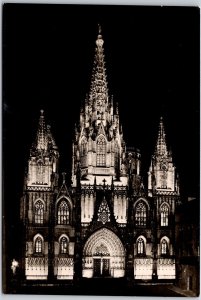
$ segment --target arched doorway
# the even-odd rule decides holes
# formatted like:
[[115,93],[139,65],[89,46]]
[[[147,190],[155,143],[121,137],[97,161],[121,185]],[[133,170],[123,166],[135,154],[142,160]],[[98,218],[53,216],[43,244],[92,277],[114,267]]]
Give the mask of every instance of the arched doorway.
[[106,228],[102,228],[91,235],[86,242],[84,246],[83,253],[83,265],[82,276],[87,278],[98,277],[112,277],[117,278],[125,276],[125,253],[124,248],[120,240],[117,235],[110,230]]

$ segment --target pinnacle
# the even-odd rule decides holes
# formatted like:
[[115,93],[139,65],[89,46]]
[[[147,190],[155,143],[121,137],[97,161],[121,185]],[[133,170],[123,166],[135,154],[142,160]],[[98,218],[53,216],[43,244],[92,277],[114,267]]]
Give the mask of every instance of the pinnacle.
[[39,123],[37,135],[37,143],[36,148],[39,150],[47,150],[47,136],[46,127],[44,119],[44,110],[41,110],[40,112],[41,114],[39,119]]
[[160,120],[159,126],[158,137],[156,147],[156,151],[155,149],[156,155],[164,156],[167,156],[167,152],[166,137],[164,127],[163,121],[163,117],[161,115]]

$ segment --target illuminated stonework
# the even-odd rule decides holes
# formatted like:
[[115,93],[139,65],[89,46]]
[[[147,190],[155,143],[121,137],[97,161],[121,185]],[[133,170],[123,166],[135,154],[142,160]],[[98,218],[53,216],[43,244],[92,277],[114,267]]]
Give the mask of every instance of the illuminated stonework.
[[175,209],[179,202],[179,185],[171,153],[167,148],[163,118],[160,119],[159,130],[155,151],[152,157],[148,175],[148,190],[141,176],[141,155],[138,149],[126,147],[120,122],[118,106],[109,93],[107,80],[103,46],[104,42],[100,27],[96,43],[94,66],[92,74],[90,90],[80,111],[80,122],[75,128],[75,136],[72,146],[73,151],[72,160],[72,185],[67,187],[64,173],[61,181],[58,172],[59,152],[49,126],[46,125],[44,111],[40,113],[38,129],[35,142],[31,148],[28,164],[28,170],[25,177],[24,193],[21,202],[21,217],[26,235],[24,248],[24,256],[21,263],[27,281],[40,280],[48,283],[57,281],[61,284],[67,280],[75,280],[79,277],[91,278],[96,277],[111,277],[118,278],[125,277],[134,283],[143,280],[150,282],[161,280],[172,280],[176,279],[175,256]]

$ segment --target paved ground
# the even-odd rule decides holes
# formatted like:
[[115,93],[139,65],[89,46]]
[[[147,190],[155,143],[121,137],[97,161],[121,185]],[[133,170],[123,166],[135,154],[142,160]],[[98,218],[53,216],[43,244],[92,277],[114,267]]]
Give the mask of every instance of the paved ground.
[[129,287],[127,282],[123,279],[86,279],[81,281],[80,281],[76,288],[72,284],[67,284],[64,286],[56,285],[50,285],[46,286],[38,283],[33,286],[26,286],[26,285],[21,288],[17,285],[16,286],[12,293],[31,294],[47,294],[57,295],[61,294],[66,295],[103,295],[126,296],[161,296],[176,297],[195,296],[188,292],[188,293],[172,285],[158,284],[149,285],[147,284],[142,284],[135,286],[131,286]]

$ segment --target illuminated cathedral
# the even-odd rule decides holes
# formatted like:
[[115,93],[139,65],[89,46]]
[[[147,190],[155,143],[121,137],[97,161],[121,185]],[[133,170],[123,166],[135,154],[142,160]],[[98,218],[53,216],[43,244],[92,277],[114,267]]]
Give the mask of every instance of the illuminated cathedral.
[[106,73],[104,53],[104,42],[100,27],[96,42],[94,63],[89,91],[80,110],[80,119],[75,128],[75,135],[72,145],[72,183],[70,187],[66,183],[65,174],[58,174],[59,155],[59,150],[51,133],[51,127],[45,123],[45,112],[41,110],[36,138],[31,148],[24,183],[24,192],[21,201],[21,216],[24,238],[22,263],[24,277],[27,282],[39,280],[44,283],[73,281],[79,278],[127,278],[134,284],[141,281],[154,282],[174,282],[177,274],[175,256],[175,210],[180,201],[179,183],[171,153],[167,146],[163,118],[160,118],[155,150],[151,158],[147,181],[143,182],[141,175],[141,155],[139,150],[135,148],[127,148],[123,135],[123,129],[120,122],[118,106],[109,93]]

